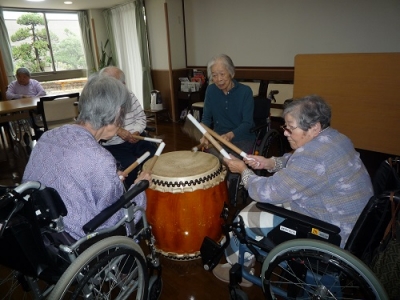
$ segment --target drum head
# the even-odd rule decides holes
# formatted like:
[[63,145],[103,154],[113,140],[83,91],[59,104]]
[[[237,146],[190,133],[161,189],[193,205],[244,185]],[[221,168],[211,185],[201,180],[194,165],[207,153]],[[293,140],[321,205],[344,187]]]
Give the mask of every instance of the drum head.
[[[226,172],[225,167],[221,166],[218,158],[211,154],[202,152],[182,151],[175,151],[161,154],[153,168],[152,173],[152,184],[150,188],[165,192],[170,192],[174,193],[192,191],[198,189],[207,189],[218,184],[225,179]],[[143,166],[143,170],[147,170],[147,169],[151,162],[151,158]]]

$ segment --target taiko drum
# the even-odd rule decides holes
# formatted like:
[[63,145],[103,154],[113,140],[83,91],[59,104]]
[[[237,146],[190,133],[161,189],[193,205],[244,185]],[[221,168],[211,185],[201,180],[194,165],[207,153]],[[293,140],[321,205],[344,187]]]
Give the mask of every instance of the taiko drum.
[[[204,152],[176,151],[160,155],[152,170],[152,183],[146,191],[147,197],[147,203],[146,216],[152,227],[152,232],[156,240],[155,244],[157,251],[172,259],[194,259],[200,255],[200,248],[205,235],[217,241],[221,238],[222,232],[221,226],[223,221],[220,217],[224,204],[228,197],[227,188],[225,180],[226,170],[215,156]],[[143,167],[143,171],[149,167],[152,160],[148,160]]]

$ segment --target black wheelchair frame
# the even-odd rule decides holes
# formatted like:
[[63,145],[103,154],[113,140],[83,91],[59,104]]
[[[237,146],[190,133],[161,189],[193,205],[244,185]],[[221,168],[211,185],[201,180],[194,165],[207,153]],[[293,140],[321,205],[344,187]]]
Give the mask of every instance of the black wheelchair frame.
[[[149,181],[141,181],[89,222],[82,227],[87,236],[75,241],[64,229],[63,217],[67,215],[67,210],[61,198],[56,191],[37,182],[27,182],[7,192],[0,199],[0,264],[11,270],[7,278],[0,279],[0,286],[12,284],[3,299],[13,299],[14,284],[21,286],[24,291],[32,294],[33,299],[99,299],[128,299],[158,299],[162,289],[161,266],[154,245],[154,239],[143,208],[130,201],[149,186]],[[124,217],[115,225],[109,228],[98,229],[103,223],[120,209],[124,210]],[[143,227],[137,229],[134,223],[134,213],[142,211]],[[149,253],[146,257],[138,243],[143,241],[147,244]],[[129,235],[117,233],[124,225]]]
[[[230,282],[229,286],[231,299],[247,300],[247,294],[238,286],[243,278],[262,288],[267,299],[388,299],[387,293],[377,278],[368,266],[372,261],[375,251],[379,246],[387,226],[393,221],[391,197],[396,204],[400,206],[400,190],[391,195],[387,192],[371,198],[361,214],[343,249],[339,247],[341,239],[339,227],[271,204],[263,203],[256,203],[257,207],[272,214],[285,218],[285,220],[260,241],[253,240],[246,235],[244,224],[240,216],[231,223],[224,223],[223,232],[226,238],[224,243],[220,245],[208,237],[204,239],[201,249],[202,262],[205,270],[210,271],[218,264],[224,254],[224,250],[230,244],[230,231],[236,236],[240,242],[239,249],[239,262],[233,266],[230,272]],[[261,263],[262,267],[260,276],[250,274],[247,269],[243,267],[245,251],[254,254],[257,262]]]

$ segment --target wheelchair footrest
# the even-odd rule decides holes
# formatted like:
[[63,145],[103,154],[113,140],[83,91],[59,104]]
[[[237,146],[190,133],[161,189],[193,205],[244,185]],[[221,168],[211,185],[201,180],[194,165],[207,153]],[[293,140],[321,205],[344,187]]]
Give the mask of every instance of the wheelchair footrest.
[[233,265],[229,273],[230,286],[235,287],[233,286],[238,286],[242,281],[242,266],[238,263],[237,263]]
[[217,264],[218,264],[221,259],[224,252],[224,247],[223,247],[212,239],[206,236],[204,239],[200,249],[203,265],[205,270],[210,271],[212,271]]

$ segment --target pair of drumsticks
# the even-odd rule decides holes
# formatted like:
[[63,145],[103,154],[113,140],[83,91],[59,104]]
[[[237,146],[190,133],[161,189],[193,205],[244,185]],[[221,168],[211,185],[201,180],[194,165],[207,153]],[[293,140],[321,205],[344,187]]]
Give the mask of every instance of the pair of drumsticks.
[[[203,124],[201,124],[190,114],[187,115],[188,118],[200,131],[212,144],[225,158],[230,159],[229,155],[226,151],[214,138],[214,137],[220,141],[222,143],[241,156],[247,159],[252,159],[248,157],[247,158],[247,154],[236,146],[222,137],[222,136],[218,134],[214,131]],[[191,149],[194,151],[196,151],[201,148],[203,144],[201,144]],[[193,150],[196,148],[197,150]]]
[[[132,135],[135,139],[139,140],[143,140],[152,142],[159,143],[159,145],[149,166],[148,171],[150,172],[153,168],[158,158],[161,154],[165,146],[165,143],[160,139],[145,137],[137,135]],[[150,154],[149,150],[141,156],[133,163],[123,171],[122,175],[120,175],[120,179],[122,179],[125,177],[139,165],[145,161],[150,155]]]

